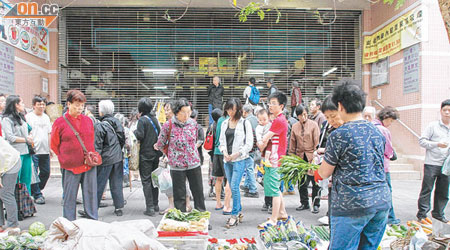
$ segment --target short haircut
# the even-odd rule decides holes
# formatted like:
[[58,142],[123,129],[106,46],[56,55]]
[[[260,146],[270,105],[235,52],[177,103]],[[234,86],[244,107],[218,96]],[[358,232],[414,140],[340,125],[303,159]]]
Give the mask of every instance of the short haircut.
[[223,111],[220,109],[217,108],[215,109],[211,112],[211,115],[214,121],[217,122],[222,115],[223,115]]
[[267,82],[273,84],[274,83],[274,79],[273,78],[269,78],[268,80],[267,78]]
[[391,118],[394,120],[396,120],[399,118],[399,114],[397,110],[394,108],[390,106],[386,106],[386,107],[380,110],[377,116],[380,121],[382,121],[386,119]]
[[252,76],[249,80],[249,82],[253,85],[257,84],[256,83],[256,79],[253,77]]
[[295,108],[295,112],[297,116],[304,114],[302,113],[307,109],[301,104],[300,104]]
[[35,103],[39,103],[43,102],[46,103],[46,99],[45,98],[38,95],[35,95],[32,100],[32,106],[34,106],[37,104]]
[[231,109],[234,107],[236,108],[236,112],[233,118],[235,120],[239,120],[242,116],[243,111],[242,110],[242,104],[240,99],[238,98],[232,98],[228,99],[224,106],[224,112],[225,116],[229,116],[227,110]]
[[98,105],[99,105],[99,113],[102,113],[104,115],[112,115],[114,112],[114,103],[110,100],[101,100]]
[[315,98],[311,100],[311,102],[315,102],[316,106],[320,106],[321,108],[322,104],[322,103],[319,99]]
[[87,100],[85,96],[81,91],[76,89],[72,89],[67,92],[67,102],[73,103],[74,102],[78,102],[85,103]]
[[333,102],[331,96],[332,95],[328,95],[324,100],[322,105],[321,108],[322,113],[324,113],[326,111],[337,111],[337,107]]
[[448,99],[444,100],[441,104],[441,109],[442,109],[446,106],[450,106],[450,99]]
[[177,100],[176,100],[172,108],[172,112],[176,115],[180,112],[182,108],[187,106],[191,108],[192,108],[190,102],[185,98],[181,98]]
[[245,111],[247,113],[253,113],[253,106],[250,104],[245,104],[243,107],[243,111]]
[[336,86],[333,88],[332,101],[337,107],[340,102],[347,113],[355,113],[362,112],[365,106],[366,98],[366,94],[362,90],[356,83],[354,80],[346,79],[338,82]]
[[5,97],[6,99],[6,95],[4,93],[0,93],[0,97]]
[[143,114],[141,115],[149,115],[153,108],[153,104],[150,98],[148,97],[144,97],[140,99],[138,103],[138,112],[141,113]]
[[198,110],[197,109],[193,109],[191,114],[190,117],[190,118],[194,119],[197,118],[198,114]]
[[216,78],[217,78],[220,85],[221,82],[221,78],[218,76],[214,76],[213,79]]
[[96,107],[93,105],[86,105],[86,111],[87,109],[90,113],[94,114],[96,110]]
[[121,113],[118,113],[114,115],[115,118],[119,120],[124,127],[128,127],[128,120],[125,116],[125,115]]
[[376,113],[376,109],[372,106],[366,106],[363,111],[363,113],[370,113],[373,120],[374,117],[375,119]]
[[259,109],[257,112],[257,116],[261,115],[266,114],[268,115],[269,113],[267,109],[261,108],[263,109]]
[[277,99],[278,103],[281,105],[283,105],[283,110],[286,107],[287,99],[286,95],[283,93],[279,91],[277,91],[269,95],[268,99],[269,103],[271,99]]

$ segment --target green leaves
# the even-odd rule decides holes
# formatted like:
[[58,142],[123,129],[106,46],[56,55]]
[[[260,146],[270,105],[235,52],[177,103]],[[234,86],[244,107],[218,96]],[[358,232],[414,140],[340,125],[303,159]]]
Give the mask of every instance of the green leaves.
[[[264,20],[268,12],[272,11],[273,10],[269,8],[265,9],[263,4],[262,3],[250,2],[247,6],[241,9],[242,10],[235,15],[239,15],[239,21],[241,22],[245,22],[248,20],[248,16],[255,14],[259,16],[260,20]],[[279,21],[281,17],[281,12],[277,9],[275,8],[276,13],[277,11],[277,16],[276,23],[279,23]]]
[[306,180],[307,174],[310,169],[314,171],[320,167],[314,164],[309,163],[304,160],[300,157],[295,155],[287,155],[282,157],[279,172],[282,176],[281,179],[284,183],[287,190],[289,186],[289,181],[293,184],[299,183],[299,185],[303,184]]
[[[400,8],[400,7],[404,5],[405,1],[406,0],[397,0],[397,2],[395,6],[395,8],[396,10]],[[392,5],[393,4],[395,0],[383,0],[383,3],[386,4]]]

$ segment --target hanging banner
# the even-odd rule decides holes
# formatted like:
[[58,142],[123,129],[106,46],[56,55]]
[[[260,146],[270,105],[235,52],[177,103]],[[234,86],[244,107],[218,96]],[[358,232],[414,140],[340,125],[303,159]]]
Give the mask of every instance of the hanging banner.
[[0,93],[9,94],[14,94],[15,92],[14,77],[14,64],[15,60],[14,53],[14,48],[11,46],[7,44],[3,43],[0,42]]
[[371,63],[395,54],[403,49],[420,42],[427,40],[428,34],[426,22],[425,10],[421,7],[417,7],[417,8],[403,15],[377,32],[370,36],[364,36],[363,64]]
[[0,16],[2,17],[0,23],[0,41],[6,42],[14,47],[43,59],[48,60],[50,59],[49,52],[49,39],[48,26],[56,19],[58,11],[57,5],[44,4],[39,7],[42,9],[38,9],[38,4],[34,2],[21,2],[14,5],[5,0],[0,0]]

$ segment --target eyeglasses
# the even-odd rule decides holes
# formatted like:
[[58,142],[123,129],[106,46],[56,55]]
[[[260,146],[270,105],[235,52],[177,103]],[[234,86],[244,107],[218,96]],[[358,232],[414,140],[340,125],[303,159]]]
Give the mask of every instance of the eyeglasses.
[[278,106],[281,104],[275,103],[268,103],[268,106]]

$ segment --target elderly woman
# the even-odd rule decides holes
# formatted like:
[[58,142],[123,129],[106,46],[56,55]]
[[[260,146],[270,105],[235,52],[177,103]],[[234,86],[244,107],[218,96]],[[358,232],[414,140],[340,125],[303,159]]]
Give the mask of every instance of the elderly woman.
[[244,119],[242,115],[242,106],[241,101],[237,98],[231,98],[226,103],[224,107],[224,117],[230,117],[223,121],[221,126],[219,142],[220,142],[219,149],[224,154],[224,167],[227,180],[231,188],[233,203],[231,215],[226,224],[227,228],[235,227],[243,218],[239,185],[246,168],[253,160],[250,158],[249,153],[253,146],[253,131],[250,122]]
[[[21,168],[20,153],[7,142],[4,138],[0,136],[0,148],[2,149],[0,152],[0,231],[13,229],[18,227],[18,222],[17,203],[15,197],[15,185],[17,181],[18,173]],[[5,223],[3,206],[4,204],[7,214],[8,214],[6,228],[4,228]]]
[[33,145],[33,138],[29,133],[31,129],[26,122],[23,113],[26,110],[22,98],[16,95],[9,95],[6,100],[6,106],[3,113],[2,126],[3,133],[5,138],[16,150],[20,152],[22,165],[18,175],[19,177],[19,183],[25,184],[31,196],[32,159],[27,145]]
[[[98,206],[100,206],[100,202],[108,180],[109,180],[110,189],[115,209],[114,212],[118,217],[123,215],[124,200],[123,191],[123,158],[122,149],[125,143],[125,138],[124,129],[121,123],[117,118],[113,117],[114,109],[114,103],[110,100],[103,100],[98,103],[100,119],[94,124],[95,136],[95,149],[102,157],[102,164],[97,167],[97,194]],[[80,210],[79,215],[86,216],[85,211]]]
[[174,203],[176,208],[184,212],[186,211],[186,187],[185,183],[187,178],[194,200],[194,208],[201,211],[206,211],[203,190],[203,185],[199,154],[196,145],[198,129],[196,121],[190,118],[191,112],[191,105],[184,97],[175,102],[172,109],[174,116],[167,122],[163,126],[155,148],[162,150],[168,144],[168,163],[170,170],[173,185]]
[[[388,128],[393,122],[399,118],[399,114],[397,110],[392,107],[388,106],[382,109],[381,109],[376,118],[372,122],[380,131],[384,136],[386,140],[384,155],[384,168],[386,175],[386,180],[390,190],[392,193],[392,188],[390,174],[390,160],[396,158],[392,142],[392,138],[390,130]],[[388,224],[400,224],[400,220],[396,218],[393,205],[391,203],[391,207],[389,211],[388,220]]]
[[159,196],[159,191],[157,187],[154,187],[151,176],[153,171],[158,168],[159,162],[159,157],[163,154],[159,151],[154,149],[154,145],[157,141],[161,129],[158,121],[154,114],[151,113],[153,106],[151,99],[147,97],[143,97],[138,104],[138,110],[141,115],[137,124],[137,128],[134,132],[136,138],[140,141],[139,164],[139,171],[143,188],[146,206],[145,215],[150,216],[154,216],[155,212],[159,212],[158,200]]
[[71,221],[76,219],[76,199],[80,183],[81,183],[84,209],[88,218],[98,220],[97,177],[97,168],[88,166],[85,162],[83,149],[69,123],[71,124],[79,135],[85,146],[87,151],[91,152],[95,150],[94,143],[94,127],[91,119],[83,114],[84,106],[86,102],[86,97],[80,90],[69,90],[67,94],[67,103],[68,111],[55,121],[52,128],[51,148],[58,157],[63,173],[64,171],[63,185],[64,195],[63,216]]

